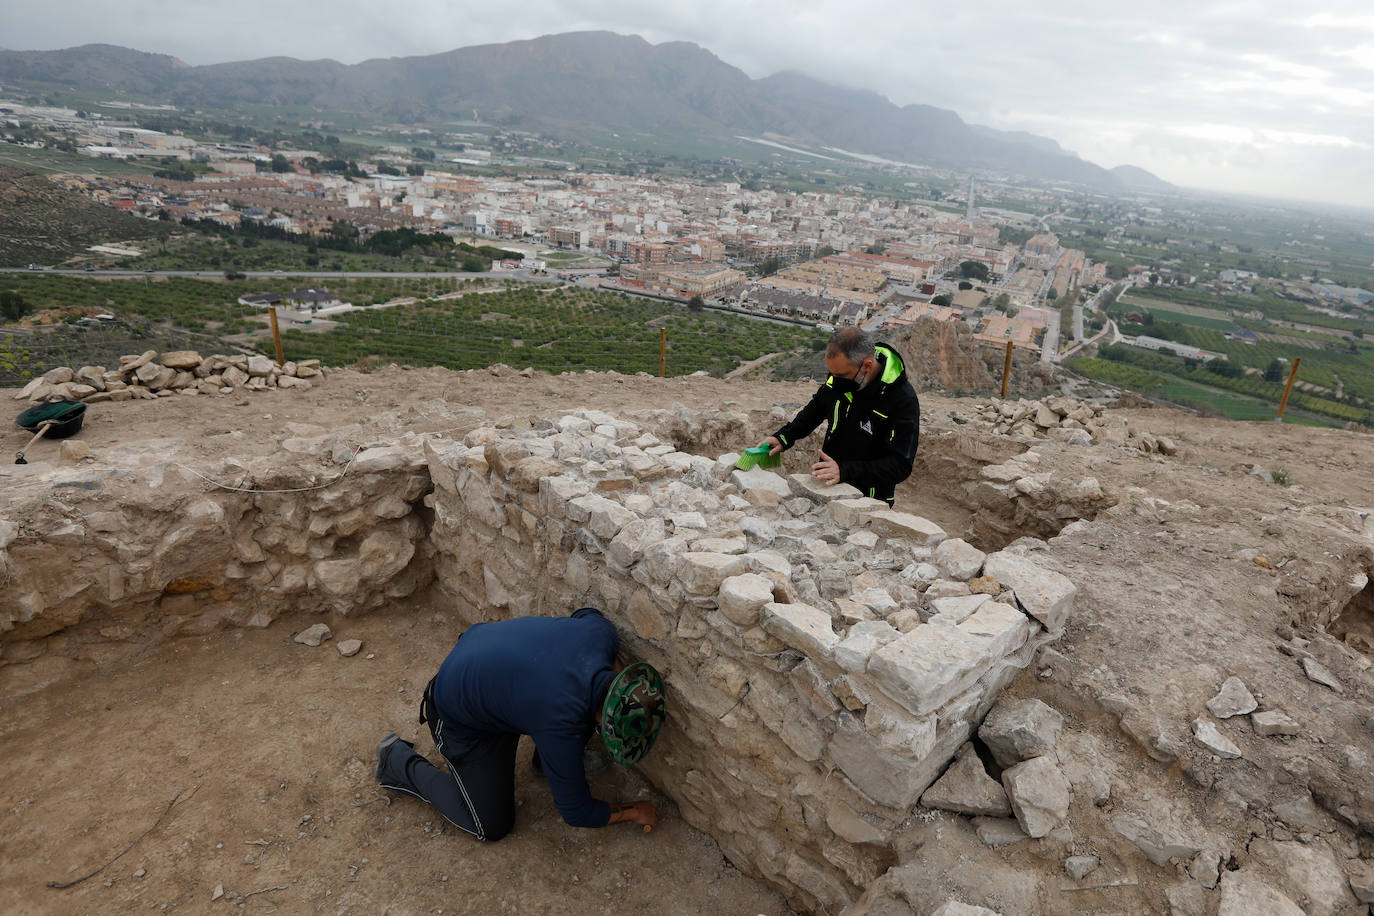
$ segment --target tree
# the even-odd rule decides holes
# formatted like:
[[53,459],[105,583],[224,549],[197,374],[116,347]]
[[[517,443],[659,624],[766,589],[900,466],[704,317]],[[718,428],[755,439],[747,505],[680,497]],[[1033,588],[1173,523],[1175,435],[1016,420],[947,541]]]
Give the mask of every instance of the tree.
[[30,311],[30,306],[19,292],[14,290],[0,291],[0,315],[7,321],[17,321]]
[[965,261],[960,263],[959,268],[959,273],[961,277],[968,279],[976,279],[985,282],[989,280],[990,276],[990,271],[987,265],[976,261]]
[[823,245],[816,253],[816,257],[821,258],[835,254],[836,250],[830,245]]
[[1262,376],[1265,382],[1277,383],[1283,380],[1284,372],[1284,365],[1279,359],[1275,358],[1268,365],[1265,369]]
[[1058,292],[1054,288],[1050,288],[1047,292],[1046,296],[1049,301],[1054,302],[1058,297]]
[[284,173],[294,171],[293,167],[283,154],[278,153],[273,155],[271,162],[271,171],[275,173]]
[[947,306],[951,305],[952,301],[951,295],[947,293],[943,294],[937,295],[930,300],[932,305]]
[[687,303],[689,311],[698,312],[704,308],[704,299],[699,295],[693,295]]
[[1009,311],[1011,300],[1010,295],[1006,293],[1002,293],[997,296],[994,301],[994,307],[1000,311],[1005,313]]

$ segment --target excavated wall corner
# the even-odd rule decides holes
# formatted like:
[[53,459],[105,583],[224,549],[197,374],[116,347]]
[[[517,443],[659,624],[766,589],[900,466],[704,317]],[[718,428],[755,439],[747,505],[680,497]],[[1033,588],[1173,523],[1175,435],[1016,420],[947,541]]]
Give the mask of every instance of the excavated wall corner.
[[[801,908],[837,912],[895,861],[895,835],[917,800],[970,735],[1004,686],[1067,621],[1075,586],[1014,546],[988,555],[926,520],[861,497],[850,487],[823,488],[808,476],[733,470],[733,455],[717,460],[681,452],[632,421],[586,410],[525,430],[479,428],[460,441],[410,436],[361,450],[341,482],[323,487],[349,453],[336,438],[290,441],[289,453],[243,465],[227,460],[214,476],[263,492],[225,491],[167,463],[113,473],[72,470],[36,489],[21,526],[0,523],[0,572],[10,596],[0,613],[5,663],[24,661],[39,638],[79,624],[102,634],[204,632],[224,626],[264,626],[286,611],[362,612],[430,587],[441,589],[468,622],[526,614],[561,615],[584,603],[602,608],[621,632],[624,655],[658,665],[670,687],[671,725],[642,769],[679,806],[688,822],[714,836],[735,865],[776,885]],[[96,476],[108,487],[101,499],[80,483]]]

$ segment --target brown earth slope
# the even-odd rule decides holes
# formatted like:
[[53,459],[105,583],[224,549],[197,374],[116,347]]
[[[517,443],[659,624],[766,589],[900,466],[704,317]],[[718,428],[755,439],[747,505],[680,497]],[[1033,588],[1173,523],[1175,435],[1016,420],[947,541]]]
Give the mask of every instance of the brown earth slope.
[[[1374,689],[1369,656],[1329,634],[1372,612],[1348,587],[1352,574],[1374,568],[1368,513],[1374,435],[1271,424],[1222,423],[1164,410],[1123,411],[1133,429],[1174,437],[1177,456],[1041,442],[1041,469],[1063,479],[1097,478],[1112,507],[1052,540],[1043,562],[1071,576],[1080,593],[1065,637],[1012,683],[1011,694],[1043,699],[1067,718],[1058,756],[1075,786],[1067,832],[996,848],[983,845],[965,817],[916,808],[893,879],[912,912],[925,915],[950,896],[1010,913],[1168,913],[1179,886],[1196,887],[1201,913],[1216,913],[1218,894],[1188,877],[1189,859],[1155,866],[1114,828],[1123,817],[1141,817],[1218,854],[1226,874],[1258,875],[1313,913],[1361,913],[1345,880],[1374,869]],[[631,772],[599,775],[605,793],[656,798],[668,814],[658,832],[580,831],[562,826],[542,784],[521,769],[516,834],[491,847],[473,843],[409,798],[386,799],[370,782],[371,745],[392,727],[413,738],[417,696],[461,625],[427,598],[360,618],[328,619],[337,639],[362,638],[363,652],[352,658],[290,642],[313,618],[203,635],[101,632],[97,621],[32,643],[5,643],[0,658],[0,759],[7,777],[0,792],[0,908],[7,912],[203,910],[240,901],[246,909],[293,912],[783,913],[784,901],[728,866],[710,838],[675,820],[672,805]],[[203,468],[223,457],[270,454],[286,438],[336,430],[357,443],[407,430],[461,432],[482,422],[518,423],[572,409],[663,410],[659,434],[679,447],[711,455],[738,449],[771,430],[810,396],[812,386],[582,374],[555,378],[503,369],[462,373],[390,368],[369,374],[338,370],[314,390],[96,404],[81,437],[95,453],[158,438],[189,468]],[[971,423],[974,402],[924,395],[923,449],[914,475],[898,490],[899,505],[962,535],[975,513],[956,476],[1022,452],[1027,445]],[[1190,726],[1227,676],[1301,723],[1297,737],[1259,737],[1240,718],[1220,723],[1244,756],[1216,759],[1191,739]],[[103,864],[155,823],[156,827],[102,873],[66,891],[49,888]],[[1340,694],[1303,676],[1302,653],[1310,653],[1340,681]],[[1082,882],[1066,877],[1062,863],[1072,854],[1096,856],[1102,864]],[[6,461],[0,468],[0,517],[17,521],[5,495],[21,473]],[[1293,486],[1281,487],[1246,472],[1252,466],[1286,469]],[[1319,857],[1330,868],[1294,872],[1292,850]],[[56,442],[29,451],[35,468],[58,458]],[[806,444],[789,454],[785,471],[803,470],[808,459]],[[677,406],[716,419],[674,423]]]

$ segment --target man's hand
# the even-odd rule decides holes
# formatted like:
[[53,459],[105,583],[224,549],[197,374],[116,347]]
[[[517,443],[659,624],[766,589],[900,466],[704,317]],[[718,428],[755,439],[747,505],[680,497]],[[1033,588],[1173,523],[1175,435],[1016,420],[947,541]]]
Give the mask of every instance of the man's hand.
[[783,451],[783,446],[780,440],[773,436],[769,436],[762,439],[762,444],[767,444],[771,446],[769,456],[776,455]]
[[812,465],[812,476],[828,485],[834,485],[840,483],[840,470],[837,463],[822,450],[818,452],[820,460]]
[[608,823],[632,822],[643,826],[645,832],[651,831],[658,823],[659,815],[657,809],[651,802],[645,801],[630,803],[617,803],[611,805],[611,815]]

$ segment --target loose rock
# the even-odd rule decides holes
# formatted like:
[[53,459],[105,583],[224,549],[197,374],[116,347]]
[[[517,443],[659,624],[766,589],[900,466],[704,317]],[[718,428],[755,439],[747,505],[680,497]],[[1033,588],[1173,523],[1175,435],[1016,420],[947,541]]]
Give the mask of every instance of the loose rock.
[[1011,767],[1025,760],[1050,754],[1058,740],[1063,723],[1062,715],[1038,699],[1015,699],[1003,698],[998,700],[979,729],[978,735],[987,745],[998,764],[1003,767]]
[[1233,759],[1241,756],[1241,749],[1227,738],[1221,734],[1216,725],[1209,720],[1199,717],[1192,725],[1195,741],[1211,752],[1227,759]]
[[1206,704],[1210,712],[1219,719],[1225,719],[1237,715],[1250,713],[1258,707],[1258,703],[1240,678],[1234,676],[1227,679],[1222,685],[1219,693]]
[[1305,674],[1309,680],[1327,687],[1339,694],[1343,694],[1344,690],[1342,686],[1332,673],[1310,656],[1301,658],[1301,663]]
[[1006,770],[1002,775],[1003,784],[1017,820],[1029,836],[1044,837],[1067,818],[1070,799],[1070,784],[1054,761],[1047,757],[1036,757]]
[[969,815],[1004,817],[1012,815],[1012,808],[1002,785],[988,775],[972,744],[966,742],[961,748],[955,761],[946,771],[921,797],[921,803],[928,807]]
[[1256,712],[1251,714],[1251,724],[1256,734],[1263,736],[1294,736],[1300,733],[1301,729],[1300,724],[1284,713],[1277,710]]
[[1100,863],[1099,857],[1088,855],[1080,855],[1067,858],[1064,863],[1065,872],[1075,881],[1080,881],[1098,867]]
[[340,654],[345,657],[351,657],[357,654],[360,650],[362,646],[362,641],[358,639],[351,639],[338,642],[336,647]]
[[293,638],[293,642],[313,647],[318,647],[324,641],[333,635],[327,624],[317,623],[298,633]]

